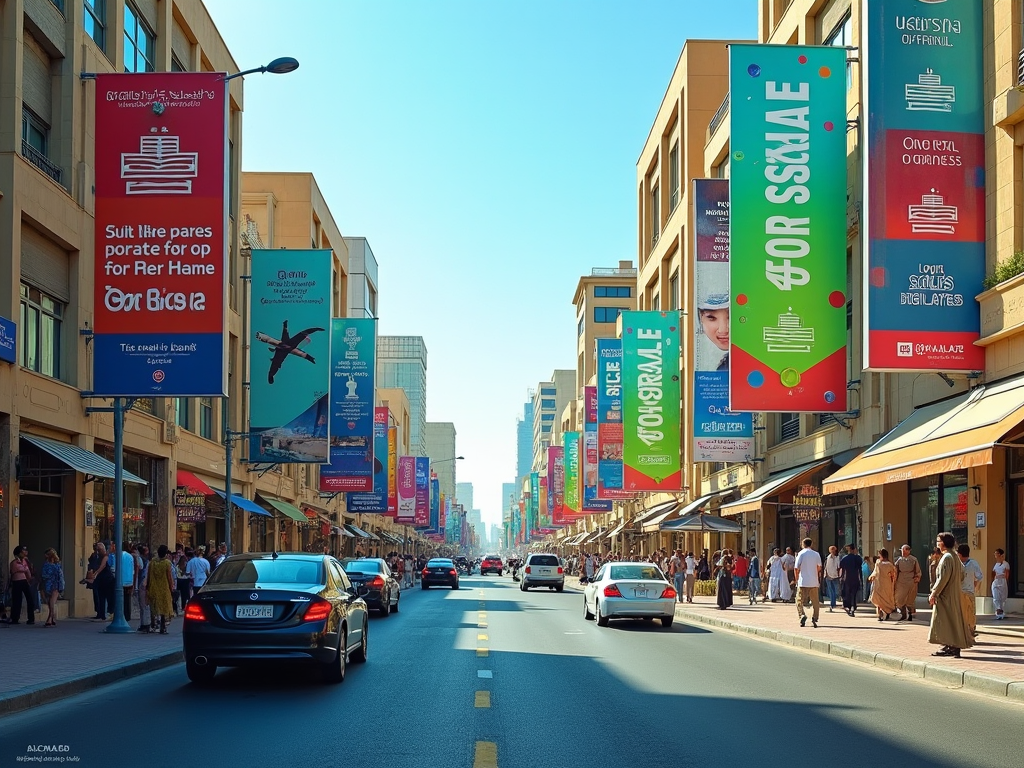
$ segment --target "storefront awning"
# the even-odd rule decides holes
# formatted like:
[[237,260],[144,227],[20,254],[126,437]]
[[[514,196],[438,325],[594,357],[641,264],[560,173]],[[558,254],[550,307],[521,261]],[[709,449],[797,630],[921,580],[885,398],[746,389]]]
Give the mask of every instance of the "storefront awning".
[[356,536],[363,539],[380,540],[375,534],[366,531],[352,524],[345,524],[345,527]]
[[286,502],[280,500],[269,498],[259,493],[261,499],[268,504],[275,510],[287,518],[292,520],[297,523],[308,524],[310,521],[302,511],[296,507]]
[[625,522],[620,523],[610,531],[607,533],[605,538],[611,539],[618,535],[623,529],[625,526]]
[[[89,478],[115,479],[115,467],[113,463],[95,453],[71,444],[28,434],[20,434],[20,438],[52,456],[72,469],[85,475]],[[122,475],[123,481],[143,485],[148,485],[147,481],[124,469]]]
[[771,478],[752,493],[739,500],[723,505],[719,510],[721,517],[759,510],[764,500],[770,496],[781,493],[797,485],[816,471],[832,462],[831,458],[785,471]]
[[208,496],[213,496],[215,492],[209,485],[192,473],[182,469],[178,469],[176,473],[176,486],[186,488],[193,493]]
[[683,505],[679,502],[674,502],[669,508],[653,517],[644,517],[642,525],[642,530],[646,533],[657,531],[662,522],[677,512]]
[[732,520],[701,513],[694,513],[669,522],[661,527],[661,531],[678,532],[707,532],[730,533],[742,533],[744,526]]
[[[236,494],[231,494],[231,504],[253,514],[266,517],[272,516],[267,511],[254,502]],[[211,488],[214,494],[226,501],[226,495],[224,491],[215,488]]]
[[575,545],[581,543],[583,538],[589,535],[589,532],[584,531],[573,535],[563,542],[566,545]]
[[345,528],[340,526],[334,526],[330,529],[332,534],[342,536],[348,538],[355,538],[355,536]]
[[729,488],[720,490],[702,496],[682,507],[679,512],[679,517],[682,518],[695,513],[703,509],[712,499],[729,494],[736,490],[735,486]]
[[671,511],[678,507],[680,501],[673,499],[669,501],[660,503],[642,513],[639,517],[634,520],[634,524],[645,524],[649,522],[655,517],[659,516],[664,513]]
[[581,543],[588,544],[596,542],[602,538],[608,529],[605,528],[601,528],[596,531],[588,535]]
[[1024,421],[1024,376],[1017,376],[1001,382],[980,386],[963,395],[916,409],[912,414],[855,459],[823,482],[823,494],[834,494],[894,482],[899,482],[992,463],[993,448]]

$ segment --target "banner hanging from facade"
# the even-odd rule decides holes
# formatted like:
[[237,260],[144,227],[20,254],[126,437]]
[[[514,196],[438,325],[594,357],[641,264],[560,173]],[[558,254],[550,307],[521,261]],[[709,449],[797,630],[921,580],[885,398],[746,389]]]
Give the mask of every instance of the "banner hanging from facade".
[[676,311],[624,311],[621,316],[623,361],[623,447],[624,489],[634,493],[642,491],[680,491],[682,487],[682,463],[680,433],[680,417],[681,397],[679,343],[680,335],[680,313]]
[[443,500],[443,494],[440,493],[439,484],[439,479],[433,476],[430,480],[430,498],[429,533],[437,533],[440,529],[440,506]]
[[95,123],[95,231],[93,340],[93,394],[99,396],[224,396],[227,392],[226,338],[227,288],[227,104],[222,72],[97,74],[96,78]]
[[416,515],[416,458],[411,456],[399,456],[397,462],[397,475],[396,479],[397,493],[397,511],[396,518],[399,523],[414,524]]
[[730,45],[730,287],[731,292],[729,405],[733,411],[836,412],[847,411],[847,229],[846,50],[837,46]]
[[975,296],[982,291],[985,272],[985,130],[988,117],[983,60],[983,2],[964,0],[914,4],[912,12],[903,1],[872,0],[861,5],[866,31],[860,57],[865,74],[865,104],[867,149],[864,153],[864,207],[868,245],[864,282],[866,297],[866,368],[874,370],[908,370],[969,371],[985,369],[985,349],[975,344],[980,336],[980,312]]
[[596,340],[597,380],[597,430],[598,454],[597,499],[613,499],[630,498],[634,495],[623,489],[623,473],[622,454],[623,450],[622,393],[622,343],[620,339],[600,338]]
[[580,432],[563,432],[563,515],[574,516],[580,513],[581,507],[581,502],[579,484],[580,458]]
[[564,446],[549,446],[548,451],[548,474],[549,482],[548,495],[552,524],[558,526],[565,525],[568,521],[565,515],[563,504],[564,500]]
[[698,462],[746,462],[753,457],[753,414],[732,411],[729,407],[729,333],[730,311],[729,276],[729,179],[695,179],[693,183],[695,248],[692,306],[696,313],[693,329],[693,392],[694,418],[693,461]]
[[387,502],[387,517],[397,517],[397,482],[398,460],[397,446],[398,442],[397,431],[397,427],[391,425],[388,429],[387,440],[388,471]]
[[419,527],[428,527],[430,523],[430,489],[429,466],[429,457],[415,457],[415,499],[414,526]]
[[[346,507],[348,512],[386,514],[388,510],[388,486],[391,469],[389,462],[388,437],[389,426],[389,411],[387,407],[375,407],[373,427],[374,461],[373,490],[369,492],[351,493],[346,494]],[[321,473],[327,468],[321,465]]]
[[531,472],[530,477],[530,513],[531,530],[535,530],[541,526],[540,504],[540,476],[539,472]]
[[549,500],[548,478],[546,474],[542,474],[539,478],[539,485],[538,520],[540,528],[550,528],[552,525],[552,517],[549,511],[548,498]]
[[376,320],[371,318],[336,318],[331,321],[330,443],[330,465],[320,467],[320,490],[329,492],[346,491],[372,491],[375,471],[374,452],[374,421],[376,346]]
[[607,512],[612,510],[612,501],[598,498],[599,449],[598,444],[598,425],[597,421],[598,403],[597,386],[584,386],[584,429],[582,437],[583,443],[581,450],[581,512]]

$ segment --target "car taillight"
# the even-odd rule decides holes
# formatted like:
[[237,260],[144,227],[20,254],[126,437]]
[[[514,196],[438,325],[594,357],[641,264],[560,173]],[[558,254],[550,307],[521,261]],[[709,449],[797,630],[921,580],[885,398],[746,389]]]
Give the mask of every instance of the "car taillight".
[[666,587],[661,596],[662,599],[674,599],[678,596],[676,590],[672,587]]
[[604,588],[603,593],[605,597],[623,597],[619,589],[616,585],[612,584]]
[[380,576],[375,576],[367,585],[372,588],[379,589],[383,588],[385,584],[384,579]]
[[309,622],[312,621],[322,621],[326,619],[331,612],[332,606],[328,601],[320,599],[310,604],[303,617],[303,621]]
[[450,570],[449,571],[449,575],[457,575],[456,570],[452,569]]
[[531,568],[532,567],[528,566],[525,568],[525,572],[526,574],[530,574],[531,572]]
[[184,618],[185,621],[208,621],[202,605],[192,600],[191,602],[187,603]]
[[557,570],[558,575],[562,575],[564,572],[562,567],[560,565]]
[[428,569],[424,567],[421,573],[422,576],[425,577],[429,575]]

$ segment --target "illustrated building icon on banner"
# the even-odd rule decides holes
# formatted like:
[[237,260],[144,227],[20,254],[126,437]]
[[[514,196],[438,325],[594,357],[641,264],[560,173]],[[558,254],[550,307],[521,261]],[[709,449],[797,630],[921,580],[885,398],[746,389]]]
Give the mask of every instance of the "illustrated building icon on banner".
[[905,92],[908,111],[927,111],[951,113],[956,100],[955,87],[951,85],[942,85],[941,76],[936,74],[929,67],[924,74],[919,75],[917,84],[905,84]]
[[931,194],[922,195],[922,201],[920,205],[908,205],[908,218],[913,233],[945,234],[955,234],[955,226],[958,222],[958,207],[950,205],[945,205],[943,196],[936,194],[936,189],[930,189]]
[[126,195],[150,194],[192,194],[192,180],[198,176],[198,152],[180,152],[179,136],[157,135],[140,137],[140,151],[136,153],[121,153],[121,178],[126,180]]
[[800,317],[792,312],[791,306],[788,312],[779,315],[778,326],[773,328],[765,327],[763,331],[763,340],[766,344],[768,352],[798,352],[809,353],[814,343],[814,330],[810,328],[804,328]]

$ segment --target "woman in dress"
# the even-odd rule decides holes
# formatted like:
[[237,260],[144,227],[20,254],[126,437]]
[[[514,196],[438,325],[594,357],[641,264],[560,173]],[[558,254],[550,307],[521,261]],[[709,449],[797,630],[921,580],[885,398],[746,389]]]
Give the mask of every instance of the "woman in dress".
[[887,549],[883,548],[878,551],[873,571],[868,578],[873,584],[871,596],[871,602],[876,606],[878,621],[888,620],[896,608],[895,593],[896,571],[895,565],[889,560],[889,553]]
[[724,610],[733,605],[733,587],[732,583],[733,563],[732,555],[730,550],[727,549],[722,552],[721,557],[717,562],[717,582],[716,587],[717,605],[720,610]]
[[148,569],[146,588],[152,619],[160,615],[159,630],[160,634],[167,634],[166,624],[173,615],[173,607],[171,593],[174,586],[174,580],[171,563],[168,557],[169,551],[166,545],[160,545],[158,549],[159,559],[151,562]]
[[991,592],[993,603],[996,613],[995,620],[1005,620],[1005,605],[1008,594],[1008,580],[1011,566],[1005,560],[1005,551],[998,547],[994,552],[996,561],[992,566],[992,579]]
[[48,548],[44,554],[44,563],[41,570],[42,587],[48,610],[48,615],[44,626],[50,627],[56,625],[56,605],[58,597],[65,589],[65,580],[59,556],[53,548]]
[[13,549],[14,558],[11,562],[9,568],[9,586],[11,594],[12,604],[11,625],[20,624],[21,608],[22,604],[26,604],[26,624],[31,625],[35,624],[35,598],[32,591],[33,576],[31,564],[28,559],[28,549],[20,545]]

